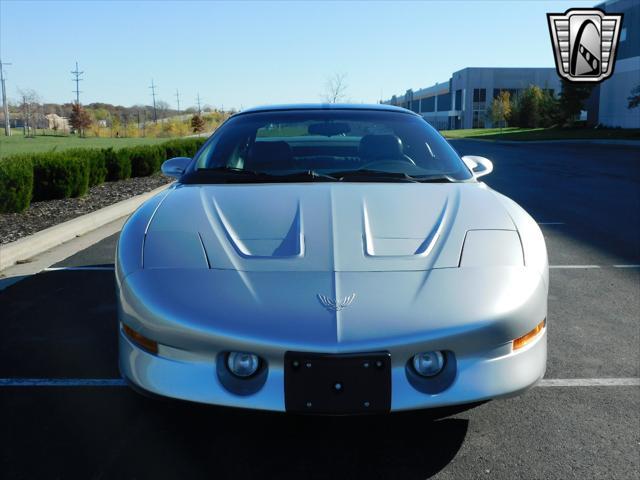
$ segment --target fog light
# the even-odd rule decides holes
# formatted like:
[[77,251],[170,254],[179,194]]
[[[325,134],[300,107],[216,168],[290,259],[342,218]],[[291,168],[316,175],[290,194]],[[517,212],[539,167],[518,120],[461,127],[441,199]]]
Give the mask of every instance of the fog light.
[[412,362],[413,367],[416,372],[422,376],[431,377],[436,375],[441,372],[444,366],[444,355],[439,351],[429,351],[414,355]]
[[546,325],[546,319],[537,325],[534,329],[522,336],[514,340],[513,341],[513,350],[519,349],[523,347],[528,343],[532,341],[538,334],[542,332]]
[[151,353],[156,354],[158,353],[158,343],[152,340],[145,337],[128,326],[122,323],[123,330],[128,338],[135,344],[145,350]]
[[249,377],[257,371],[260,364],[260,360],[258,356],[254,354],[243,352],[230,352],[227,357],[227,366],[230,372],[237,376],[242,378]]

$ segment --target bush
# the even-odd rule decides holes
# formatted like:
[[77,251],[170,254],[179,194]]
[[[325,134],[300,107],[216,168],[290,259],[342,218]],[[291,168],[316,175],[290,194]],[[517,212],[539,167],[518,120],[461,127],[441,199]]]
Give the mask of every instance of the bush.
[[116,181],[126,179],[131,177],[131,162],[127,150],[114,151],[113,148],[102,149],[105,160],[105,164],[107,171],[106,179],[109,181]]
[[46,200],[82,196],[88,191],[90,164],[87,156],[79,157],[68,156],[65,152],[49,152],[33,155],[33,200]]
[[104,151],[100,149],[70,149],[63,152],[64,155],[70,158],[85,159],[89,162],[89,187],[90,187],[104,183],[107,173]]
[[33,168],[29,157],[25,156],[16,156],[0,160],[0,213],[20,212],[29,207],[31,199],[33,186]]
[[105,180],[114,181],[125,179],[131,176],[148,176],[160,170],[160,166],[165,159],[181,156],[192,158],[207,139],[198,137],[172,140],[159,145],[136,146],[115,151],[111,148],[103,149],[74,149],[57,152],[19,155],[0,160],[0,212],[18,212],[28,208],[31,200],[44,200],[73,197],[84,195],[90,186],[98,185]]
[[122,149],[123,154],[127,154],[131,162],[132,174],[133,177],[139,177],[148,176],[160,170],[160,166],[165,159],[165,151],[163,147],[158,145],[147,145],[143,146],[139,146]]
[[165,150],[165,157],[168,159],[178,157],[193,157],[206,140],[207,138],[195,137],[193,138],[179,139],[166,142],[162,144]]

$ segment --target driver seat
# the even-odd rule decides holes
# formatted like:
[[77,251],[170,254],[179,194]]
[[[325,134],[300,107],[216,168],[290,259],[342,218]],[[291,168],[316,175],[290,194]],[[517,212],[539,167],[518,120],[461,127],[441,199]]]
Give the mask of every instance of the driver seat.
[[368,162],[382,160],[386,160],[405,159],[403,152],[403,147],[401,139],[394,135],[387,134],[383,135],[366,135],[361,138],[359,145],[359,155],[362,160]]
[[284,141],[258,141],[253,144],[248,153],[248,157],[245,162],[244,169],[262,171],[270,169],[275,170],[287,170],[295,167],[294,157],[290,145]]

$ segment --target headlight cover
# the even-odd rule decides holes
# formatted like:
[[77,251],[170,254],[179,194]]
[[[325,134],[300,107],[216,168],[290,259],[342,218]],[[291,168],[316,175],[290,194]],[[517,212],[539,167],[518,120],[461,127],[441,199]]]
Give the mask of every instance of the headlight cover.
[[242,378],[246,378],[252,376],[258,369],[260,365],[260,360],[258,356],[254,354],[245,352],[229,352],[227,359],[227,366],[230,372],[236,376]]
[[445,359],[443,353],[439,351],[428,351],[414,355],[412,362],[414,370],[420,375],[424,377],[432,377],[440,373],[444,367]]

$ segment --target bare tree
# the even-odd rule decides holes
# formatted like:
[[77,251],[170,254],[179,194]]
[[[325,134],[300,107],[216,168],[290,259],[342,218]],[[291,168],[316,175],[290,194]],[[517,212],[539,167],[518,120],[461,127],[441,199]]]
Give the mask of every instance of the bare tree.
[[158,118],[163,119],[167,117],[167,113],[170,107],[170,105],[165,101],[161,100],[157,100],[156,102],[156,106],[158,113]]
[[40,101],[40,97],[36,91],[32,89],[18,89],[18,93],[22,100],[22,110],[24,130],[25,136],[35,136],[37,125],[38,105]]
[[324,97],[326,102],[331,103],[338,103],[346,100],[346,92],[348,87],[346,83],[346,73],[337,73],[330,77],[327,81],[325,85],[325,92]]

